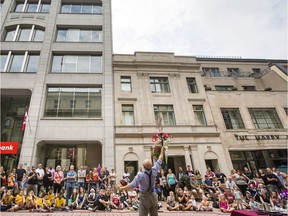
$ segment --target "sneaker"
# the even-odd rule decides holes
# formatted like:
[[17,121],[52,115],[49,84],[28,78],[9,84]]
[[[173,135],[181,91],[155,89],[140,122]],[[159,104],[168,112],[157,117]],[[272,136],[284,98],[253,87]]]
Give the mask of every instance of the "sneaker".
[[91,211],[95,212],[98,208],[98,206],[97,206]]
[[105,210],[109,212],[111,212],[113,210],[109,207],[108,206]]

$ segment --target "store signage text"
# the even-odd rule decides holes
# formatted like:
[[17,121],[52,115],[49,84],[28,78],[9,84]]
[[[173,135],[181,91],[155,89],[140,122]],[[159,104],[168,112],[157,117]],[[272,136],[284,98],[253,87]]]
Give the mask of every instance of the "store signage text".
[[278,140],[280,139],[280,135],[253,135],[253,139],[252,136],[247,137],[249,136],[247,135],[238,135],[234,134],[234,135],[237,141],[238,140],[242,140],[240,141],[249,140]]
[[0,154],[17,154],[18,148],[18,142],[0,142]]

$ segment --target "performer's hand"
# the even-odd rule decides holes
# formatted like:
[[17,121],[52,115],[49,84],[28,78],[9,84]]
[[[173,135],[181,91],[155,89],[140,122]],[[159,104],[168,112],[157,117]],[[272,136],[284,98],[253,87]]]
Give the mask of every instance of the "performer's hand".
[[121,192],[121,185],[119,184],[117,184],[116,187],[117,190]]

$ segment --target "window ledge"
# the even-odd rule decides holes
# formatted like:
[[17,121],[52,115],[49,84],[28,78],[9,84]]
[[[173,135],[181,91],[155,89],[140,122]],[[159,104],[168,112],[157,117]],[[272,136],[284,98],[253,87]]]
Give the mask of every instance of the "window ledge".
[[155,93],[151,92],[152,94],[152,96],[159,97],[171,97],[172,95],[172,93]]
[[43,117],[39,120],[103,120],[103,119],[102,117],[98,118],[81,118],[73,117],[69,118],[57,117]]

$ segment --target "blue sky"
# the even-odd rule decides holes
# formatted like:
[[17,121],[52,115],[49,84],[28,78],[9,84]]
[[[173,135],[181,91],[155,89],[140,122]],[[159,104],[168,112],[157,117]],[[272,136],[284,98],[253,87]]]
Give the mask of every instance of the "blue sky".
[[136,51],[172,52],[176,55],[197,55],[220,56],[237,56],[247,58],[288,59],[287,30],[287,0],[112,0],[113,49],[113,52],[119,54],[132,54]]

